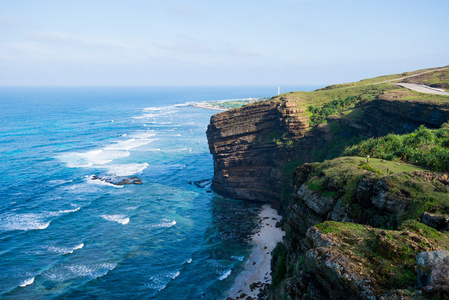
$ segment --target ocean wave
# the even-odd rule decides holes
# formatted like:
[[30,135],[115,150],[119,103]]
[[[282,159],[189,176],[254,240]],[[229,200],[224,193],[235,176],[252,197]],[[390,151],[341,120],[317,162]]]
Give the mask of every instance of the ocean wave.
[[[156,118],[161,116],[165,116],[163,117],[173,114],[177,113],[175,112],[177,111],[173,110],[175,108],[173,107],[170,109],[165,111],[159,110],[160,111],[153,110],[153,111],[149,113],[145,113],[142,115],[138,116],[134,116],[133,119],[145,119]],[[150,112],[145,110],[144,110],[144,112]]]
[[150,165],[147,163],[133,163],[129,164],[120,164],[108,165],[101,168],[106,169],[108,174],[113,174],[117,176],[129,176],[139,174],[140,174]]
[[42,275],[52,281],[57,282],[62,282],[78,277],[84,277],[92,280],[106,275],[111,270],[115,269],[116,265],[115,263],[99,263],[101,264],[83,265],[78,264],[72,265],[59,265],[54,267],[49,270],[45,271]]
[[71,248],[63,247],[57,247],[51,246],[47,248],[48,251],[56,253],[65,254],[71,254],[76,250],[82,249],[84,247],[84,243],[82,243],[80,244],[75,246]]
[[232,272],[232,270],[230,269],[226,271],[218,278],[220,281],[221,281],[227,278]]
[[30,278],[22,282],[22,284],[20,284],[20,287],[23,287],[33,284],[35,279],[33,276],[32,278]]
[[64,154],[58,157],[62,161],[69,167],[71,168],[86,167],[90,167],[98,165],[103,165],[111,162],[115,159],[122,158],[129,156],[131,153],[125,150],[112,149],[108,150],[99,149],[85,152],[72,152]]
[[[137,138],[133,138],[125,141],[119,141],[114,144],[111,145],[104,148],[104,149],[108,151],[113,150],[128,150],[142,146],[150,143],[158,139]],[[153,136],[154,134],[150,135]]]
[[150,227],[155,228],[169,228],[177,224],[178,223],[174,220],[162,219],[163,222],[156,224],[150,225]]
[[244,256],[232,256],[230,257],[239,261],[243,261],[244,260]]
[[181,106],[185,106],[181,104],[176,104],[174,105],[158,107],[148,107],[143,109],[144,112],[155,111],[161,111],[165,110],[169,111]]
[[62,185],[64,184],[73,182],[73,180],[51,180],[47,182],[49,183],[48,184],[57,186]]
[[78,207],[77,208],[70,210],[65,210],[50,212],[46,213],[47,215],[52,216],[60,216],[60,215],[74,212],[78,211],[82,208]]
[[124,225],[128,224],[130,222],[130,218],[127,218],[123,215],[102,215],[101,217],[106,220],[111,221],[113,221],[121,224]]
[[170,278],[173,280],[179,276],[180,275],[180,271],[176,271],[176,272],[169,273],[168,276]]
[[46,215],[42,214],[29,213],[27,214],[7,214],[0,215],[0,230],[6,231],[21,230],[25,231],[32,230],[41,230],[45,229],[50,225],[51,221],[44,220]]
[[180,271],[167,271],[161,273],[157,275],[151,276],[149,279],[149,283],[145,284],[146,287],[159,291],[163,290],[171,280],[173,280],[179,276],[180,275]]
[[87,277],[91,279],[94,279],[105,276],[108,272],[114,269],[115,269],[116,265],[115,263],[101,263],[103,264],[91,265],[76,265],[68,266],[67,268],[76,276]]
[[192,263],[193,259],[191,258],[190,258],[185,262],[188,264]]
[[127,210],[135,210],[139,208],[139,206],[134,206],[125,208]]

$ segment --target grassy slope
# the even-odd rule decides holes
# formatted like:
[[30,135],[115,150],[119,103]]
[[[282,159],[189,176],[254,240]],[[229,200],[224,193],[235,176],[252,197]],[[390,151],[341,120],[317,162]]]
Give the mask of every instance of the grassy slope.
[[[449,102],[449,96],[432,95],[415,92],[398,86],[393,84],[399,82],[408,82],[427,85],[449,85],[449,66],[442,68],[437,68],[420,70],[398,74],[383,76],[362,80],[357,82],[333,85],[310,92],[291,92],[273,97],[272,100],[279,101],[292,101],[297,103],[297,107],[306,109],[305,114],[309,116],[313,114],[307,110],[310,106],[321,107],[334,100],[339,98],[344,99],[351,96],[357,96],[358,102],[365,101],[370,101],[382,95],[387,95],[391,94],[391,96],[385,96],[386,99],[429,101],[440,103]],[[354,105],[345,109],[353,109]]]
[[342,242],[337,247],[341,254],[347,256],[361,265],[360,274],[369,277],[375,278],[376,282],[380,283],[383,289],[408,289],[409,293],[417,289],[417,277],[414,269],[416,262],[416,257],[419,252],[423,251],[449,249],[449,234],[439,232],[434,229],[412,220],[406,222],[397,230],[383,230],[371,228],[370,226],[348,223],[342,223],[327,221],[316,226],[322,233]]
[[[424,168],[414,165],[370,158],[367,168],[366,162],[366,158],[358,157],[340,157],[332,160],[313,164],[316,170],[316,176],[312,177],[306,184],[312,190],[337,198],[343,197],[352,205],[357,206],[354,199],[356,186],[365,174],[382,181],[391,187],[390,191],[392,195],[396,195],[401,198],[406,197],[410,204],[409,210],[404,212],[399,220],[399,224],[405,220],[418,218],[423,211],[431,211],[435,213],[449,213],[449,199],[448,188],[436,181],[429,182],[411,174],[415,171],[429,171]],[[343,188],[344,194],[339,194],[335,192],[327,190],[325,186],[327,180],[332,180],[336,185]]]

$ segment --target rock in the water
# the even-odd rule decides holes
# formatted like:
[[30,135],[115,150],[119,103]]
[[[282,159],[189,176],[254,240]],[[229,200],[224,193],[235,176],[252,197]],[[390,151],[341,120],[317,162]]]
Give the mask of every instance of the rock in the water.
[[193,184],[200,188],[204,188],[212,183],[212,180],[210,179],[205,179],[201,180],[192,182],[190,182],[190,184],[194,183]]
[[439,251],[422,252],[417,255],[417,272],[418,288],[422,288],[429,285],[430,283],[432,272],[435,267],[443,262],[449,255],[449,251],[443,250],[437,250]]
[[428,212],[423,212],[420,217],[422,223],[423,223],[428,226],[436,229],[440,231],[448,231],[449,229],[449,217],[445,215],[426,213]]
[[92,180],[98,180],[109,183],[115,185],[121,185],[138,184],[142,184],[142,180],[135,176],[131,177],[127,177],[111,175],[106,175],[100,176],[94,175],[93,177],[92,175]]

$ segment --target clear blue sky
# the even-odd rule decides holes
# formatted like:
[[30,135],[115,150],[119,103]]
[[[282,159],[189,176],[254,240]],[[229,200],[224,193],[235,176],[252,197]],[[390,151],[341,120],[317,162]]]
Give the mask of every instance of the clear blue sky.
[[265,0],[229,0],[225,1],[203,0],[178,1],[166,0],[79,0],[73,1],[51,0],[0,0],[0,85],[238,85],[327,84],[351,81],[374,76],[439,66],[449,65],[449,0],[444,0]]

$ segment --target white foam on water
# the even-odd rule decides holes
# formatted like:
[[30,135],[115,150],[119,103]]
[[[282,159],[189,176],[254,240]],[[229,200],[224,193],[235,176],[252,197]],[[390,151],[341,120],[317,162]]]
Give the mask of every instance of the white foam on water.
[[166,286],[168,282],[162,278],[155,276],[153,276],[149,278],[149,280],[150,282],[145,284],[146,287],[151,289],[159,291],[163,290]]
[[232,272],[232,270],[230,269],[228,270],[221,275],[218,279],[221,281],[227,278]]
[[[176,111],[172,109],[176,108],[172,106],[171,108],[165,111],[162,111],[162,109],[158,110],[148,110],[144,109],[144,114],[139,116],[135,116],[132,118],[137,119],[144,119],[157,118],[157,117],[170,115],[176,113]],[[148,112],[150,113],[147,113]]]
[[127,157],[131,154],[124,149],[108,149],[110,150],[102,149],[95,150],[84,152],[72,152],[64,154],[58,157],[62,161],[70,168],[87,167],[91,167],[97,165],[103,165],[111,162],[115,159]]
[[52,180],[47,182],[52,185],[62,185],[66,183],[70,183],[74,181],[72,180]]
[[125,141],[119,141],[114,144],[110,145],[103,149],[107,150],[108,152],[111,150],[128,150],[142,146],[150,143],[158,139],[137,138],[133,138]]
[[50,212],[46,213],[50,216],[60,216],[60,215],[74,212],[78,211],[82,208],[78,207],[77,208],[70,210],[64,210],[52,212]]
[[75,265],[67,266],[67,268],[73,275],[83,277],[87,277],[93,279],[95,279],[106,275],[109,271],[113,270],[116,266],[116,264],[114,263],[101,263],[103,264],[89,265]]
[[124,225],[128,224],[130,222],[130,218],[127,218],[123,215],[102,215],[101,217],[106,220],[111,221],[113,221],[121,224]]
[[25,231],[32,230],[41,230],[46,229],[50,225],[51,221],[44,221],[45,214],[37,214],[33,213],[23,214],[13,214],[7,213],[0,216],[0,230],[6,231],[21,230]]
[[71,248],[63,247],[57,247],[51,246],[47,248],[48,251],[56,253],[65,254],[71,254],[76,250],[82,249],[84,247],[84,243],[82,243],[80,244],[75,246]]
[[166,271],[157,275],[151,276],[149,279],[149,283],[145,284],[146,287],[159,291],[163,290],[171,280],[173,280],[179,276],[180,275],[180,271]]
[[155,131],[151,131],[149,132],[137,133],[133,135],[133,137],[142,139],[146,139],[148,138],[156,135],[157,134],[153,133]]
[[23,287],[33,284],[35,279],[34,277],[31,278],[26,280],[19,286],[22,287]]
[[162,222],[157,224],[150,225],[149,227],[158,228],[169,228],[177,224],[175,220],[162,219]]
[[111,183],[101,180],[94,180],[92,179],[93,175],[92,175],[88,177],[88,183],[91,184],[99,185],[104,186],[110,186],[116,188],[122,188],[125,186],[121,185],[115,185]]
[[192,263],[193,259],[191,258],[190,258],[185,262],[188,264]]
[[244,260],[244,256],[232,256],[230,257],[239,261],[243,261]]
[[127,210],[135,210],[139,208],[139,206],[134,206],[125,208]]
[[175,271],[177,272],[168,273],[167,276],[168,277],[172,279],[173,280],[180,275],[180,271]]
[[[139,174],[140,174],[150,165],[147,163],[133,163],[129,164],[117,164],[109,165],[102,167],[102,168],[106,169],[108,174],[113,174],[117,176],[129,176]],[[101,181],[99,180],[94,180],[97,181]]]

